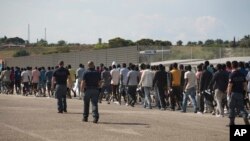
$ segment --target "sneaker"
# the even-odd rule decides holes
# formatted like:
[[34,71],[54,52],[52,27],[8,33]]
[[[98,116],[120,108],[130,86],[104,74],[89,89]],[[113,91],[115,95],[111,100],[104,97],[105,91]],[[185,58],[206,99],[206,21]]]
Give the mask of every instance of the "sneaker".
[[85,117],[81,120],[84,122],[88,122],[88,118],[86,117]]
[[225,117],[222,115],[216,115],[216,117],[221,118]]
[[177,110],[181,110],[180,106],[179,108],[178,106]]
[[59,111],[57,112],[62,114],[63,112],[64,111]]
[[93,123],[97,123],[98,122],[98,118],[94,118]]
[[62,111],[66,113],[67,113],[67,110]]
[[202,115],[203,113],[199,111],[196,113]]

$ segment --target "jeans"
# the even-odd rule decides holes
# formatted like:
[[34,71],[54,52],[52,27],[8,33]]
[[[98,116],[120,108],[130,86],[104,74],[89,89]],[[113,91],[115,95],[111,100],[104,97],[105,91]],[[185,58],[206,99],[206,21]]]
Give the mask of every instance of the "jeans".
[[194,112],[197,112],[197,103],[195,98],[196,94],[196,90],[195,87],[194,87],[187,89],[186,92],[183,93],[183,102],[182,107],[183,105],[182,109],[183,107],[183,112],[186,112],[187,104],[188,97],[190,96],[192,101]]
[[128,86],[128,104],[132,106],[134,106],[134,105],[136,102],[136,92],[137,86],[136,85],[134,86]]
[[145,107],[152,108],[151,106],[151,103],[150,90],[152,88],[148,87],[143,87],[145,96],[144,101],[144,107],[147,108]]
[[224,115],[224,110],[222,105],[222,101],[225,97],[226,99],[226,93],[219,90],[220,89],[215,89],[215,97],[214,95],[217,104],[216,111],[219,112],[220,115]]
[[[207,92],[203,91],[200,93],[200,103],[199,110],[202,114],[203,113],[205,108],[205,103],[206,105],[210,110],[211,111],[215,110],[214,109],[213,100],[213,95],[210,95],[210,96],[207,94],[204,94]],[[206,96],[204,95],[208,95]]]
[[89,108],[90,102],[91,100],[92,108],[92,113],[93,117],[98,119],[99,118],[98,105],[99,91],[98,87],[97,89],[86,89],[83,99],[84,103],[84,107],[83,116],[84,118],[88,118],[89,114]]
[[121,103],[121,96],[123,96],[125,102],[127,102],[127,89],[126,85],[124,85],[120,84],[119,89],[119,100]]
[[65,110],[63,111],[67,110],[67,103],[66,98],[67,90],[67,86],[65,85],[58,85],[57,83],[55,93],[57,100],[58,111],[62,111]]
[[172,93],[170,94],[171,104],[171,109],[173,109],[174,111],[176,103],[177,103],[180,109],[181,106],[181,101],[182,103],[181,95],[182,95],[181,91],[182,93],[181,86],[173,86],[172,89]]
[[229,102],[229,118],[234,119],[235,117],[235,113],[236,109],[240,111],[242,113],[242,117],[245,118],[247,118],[248,114],[248,113],[244,108],[244,98],[242,93],[238,93],[232,92]]
[[114,84],[111,85],[112,89],[112,96],[110,100],[113,100],[113,102],[115,98],[118,102],[120,102],[118,96],[119,98],[119,92],[118,94],[119,89],[119,85],[112,85]]
[[166,107],[166,103],[165,99],[166,95],[165,97],[165,91],[163,87],[161,87],[157,86],[158,93],[159,95],[158,94],[159,104],[160,104],[158,108],[162,108],[165,109]]
[[110,99],[111,87],[111,85],[106,85],[108,86],[102,86],[100,95],[99,96],[99,101],[102,101],[102,98],[105,97],[107,101],[108,100]]

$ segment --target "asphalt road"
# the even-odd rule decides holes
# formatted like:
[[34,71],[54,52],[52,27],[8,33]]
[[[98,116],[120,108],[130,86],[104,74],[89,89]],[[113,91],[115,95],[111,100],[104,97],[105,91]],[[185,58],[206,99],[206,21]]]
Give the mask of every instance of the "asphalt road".
[[[123,105],[119,105],[112,103],[109,105],[105,103],[99,104],[100,119],[98,124],[92,123],[92,116],[89,117],[89,122],[82,122],[82,111],[83,103],[81,100],[73,99],[68,99],[68,113],[58,114],[57,111],[56,100],[53,98],[39,98],[31,96],[26,97],[17,95],[6,95],[0,94],[0,141],[81,141],[97,141],[101,140],[108,141],[183,141],[181,140],[190,141],[229,141],[229,128],[225,126],[228,122],[228,117],[220,118],[207,114],[202,115],[191,113],[181,113],[178,111],[173,112],[169,110],[163,111],[155,109],[144,109],[141,105],[137,105],[134,108]],[[237,118],[235,123],[243,124],[243,119]]]

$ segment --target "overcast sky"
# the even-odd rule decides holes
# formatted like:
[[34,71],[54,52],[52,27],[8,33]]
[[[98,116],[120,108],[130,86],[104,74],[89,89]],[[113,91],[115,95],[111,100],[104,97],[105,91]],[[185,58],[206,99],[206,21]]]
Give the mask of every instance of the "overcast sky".
[[97,43],[98,38],[102,38],[104,42],[108,42],[108,40],[117,37],[128,39],[135,41],[143,38],[147,38],[164,40],[168,40],[175,44],[177,40],[182,40],[185,42],[219,38],[225,40],[232,40],[234,36],[239,39],[246,35],[250,34],[250,0],[0,0],[0,36],[15,37],[17,36],[27,40],[28,36],[28,24],[30,24],[30,41],[34,42],[38,39],[44,38],[45,27],[47,30],[47,41],[50,43],[55,43],[59,40],[64,40],[70,43],[86,43],[88,44]]

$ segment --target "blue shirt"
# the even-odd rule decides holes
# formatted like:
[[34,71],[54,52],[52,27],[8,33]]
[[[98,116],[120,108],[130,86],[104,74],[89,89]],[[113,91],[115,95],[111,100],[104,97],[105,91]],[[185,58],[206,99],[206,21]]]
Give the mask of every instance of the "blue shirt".
[[232,88],[232,92],[238,93],[242,93],[243,95],[244,89],[244,82],[246,82],[246,80],[244,74],[243,74],[238,70],[234,71],[230,74],[229,80],[229,83],[233,84]]
[[99,73],[95,70],[91,68],[92,69],[89,69],[85,72],[83,76],[83,80],[84,80],[86,84],[86,88],[90,87],[92,88],[96,88],[94,87],[98,88],[99,82],[101,80],[101,76],[100,73]]

